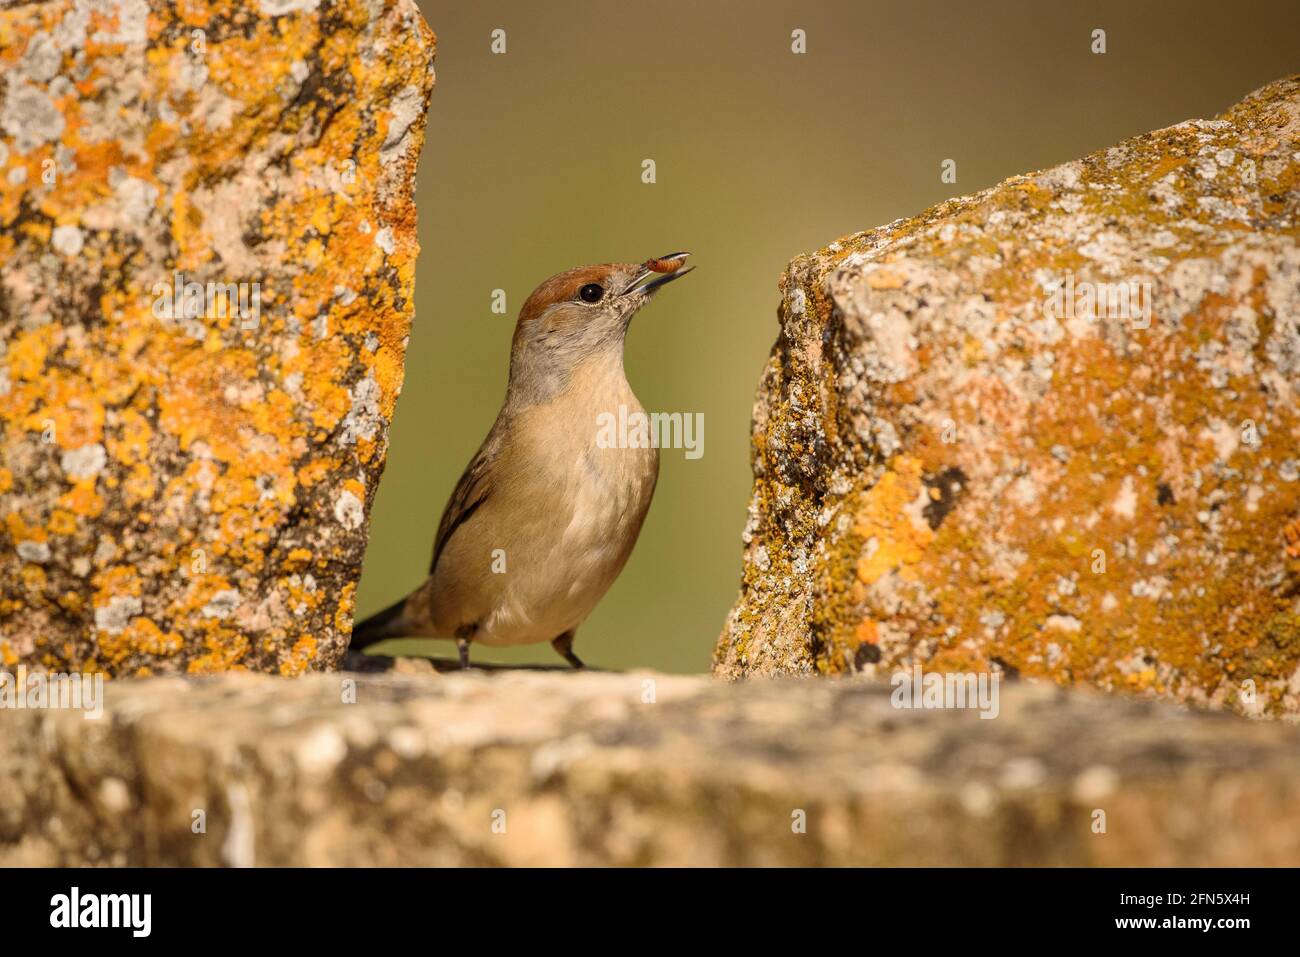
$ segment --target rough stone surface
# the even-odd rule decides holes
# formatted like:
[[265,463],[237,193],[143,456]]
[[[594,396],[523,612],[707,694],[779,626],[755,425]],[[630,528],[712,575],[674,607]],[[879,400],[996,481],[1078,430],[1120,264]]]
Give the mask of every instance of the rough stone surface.
[[[754,489],[746,531],[743,586],[715,653],[715,673],[725,676],[852,671],[883,674],[919,662],[933,670],[1013,669],[1059,682],[1131,689],[1260,713],[1300,713],[1300,78],[1294,76],[1261,89],[1214,120],[1193,120],[930,209],[918,217],[850,236],[792,262],[782,281],[781,332],[758,390],[753,427]],[[1134,300],[1125,308],[1121,283],[1137,283]]]
[[[412,186],[433,75],[433,38],[412,0],[336,0],[167,3],[156,0],[55,0],[0,9],[0,519],[0,664],[132,674],[245,668],[293,673],[336,666],[347,643],[365,539],[367,510],[381,471],[410,322],[417,243]],[[171,301],[178,274],[195,290]]]
[[876,865],[1300,865],[1300,728],[1038,685],[1003,685],[997,719],[983,720],[974,711],[895,710],[888,686],[867,680],[722,682],[660,675],[543,674],[384,676],[337,674],[288,681],[268,676],[166,677],[109,683],[104,718],[89,722],[73,711],[7,711],[0,741],[0,864],[335,865],[686,865],[853,864]]

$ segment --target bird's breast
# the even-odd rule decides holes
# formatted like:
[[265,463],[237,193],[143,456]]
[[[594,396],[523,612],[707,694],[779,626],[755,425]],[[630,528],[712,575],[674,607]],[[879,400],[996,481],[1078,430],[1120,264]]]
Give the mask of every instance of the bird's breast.
[[[569,389],[549,402],[520,411],[508,440],[503,471],[510,476],[492,514],[511,517],[492,537],[502,541],[510,556],[509,574],[502,577],[479,641],[506,644],[547,640],[583,622],[620,573],[633,548],[652,500],[658,473],[658,449],[638,431],[626,435],[618,425],[645,413],[623,377],[620,365],[616,375],[576,376]],[[609,416],[614,416],[615,429],[611,433]]]
[[[657,479],[659,454],[648,431],[644,410],[628,386],[619,367],[617,374],[577,376],[569,389],[549,405],[533,410],[539,427],[529,429],[531,449],[527,457],[554,493],[555,518],[565,523],[559,541],[573,548],[618,548],[629,535],[633,542],[652,498]],[[542,435],[549,437],[539,449],[534,443]]]

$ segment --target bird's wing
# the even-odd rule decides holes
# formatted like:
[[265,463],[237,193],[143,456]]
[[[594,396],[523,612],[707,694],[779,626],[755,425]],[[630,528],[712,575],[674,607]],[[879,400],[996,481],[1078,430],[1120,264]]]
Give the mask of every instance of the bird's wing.
[[456,530],[469,521],[476,511],[492,494],[491,465],[497,458],[502,444],[499,427],[495,425],[462,474],[444,510],[435,541],[430,570],[431,576],[444,549]]

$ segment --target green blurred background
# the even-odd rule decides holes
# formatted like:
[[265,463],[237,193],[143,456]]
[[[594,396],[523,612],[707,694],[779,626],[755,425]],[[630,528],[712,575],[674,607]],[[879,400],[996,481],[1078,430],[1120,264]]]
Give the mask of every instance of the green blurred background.
[[[419,2],[438,38],[437,75],[418,183],[421,252],[416,289],[416,314],[387,465],[374,507],[358,606],[362,618],[416,588],[426,573],[442,505],[498,412],[505,386],[511,333],[518,308],[538,282],[568,267],[690,250],[698,271],[661,294],[634,322],[627,346],[628,378],[647,410],[705,413],[704,456],[688,462],[681,450],[664,450],[658,491],[638,545],[621,578],[578,634],[576,649],[590,666],[703,672],[738,585],[748,492],[750,411],[760,371],[776,336],[777,279],[791,257],[1013,175],[1068,161],[1134,134],[1219,112],[1265,82],[1300,70],[1300,3],[1100,2],[1081,3],[769,2]],[[475,648],[475,662],[560,663],[548,645],[514,649]],[[381,650],[455,655],[447,642],[399,641]],[[491,313],[491,291],[507,291],[508,316]],[[940,163],[957,160],[957,185],[940,183]],[[489,52],[494,29],[506,30],[506,54]],[[1094,28],[1106,30],[1107,53],[1090,52]],[[806,31],[807,53],[791,53],[791,31]],[[640,182],[645,158],[657,162],[657,183]]]

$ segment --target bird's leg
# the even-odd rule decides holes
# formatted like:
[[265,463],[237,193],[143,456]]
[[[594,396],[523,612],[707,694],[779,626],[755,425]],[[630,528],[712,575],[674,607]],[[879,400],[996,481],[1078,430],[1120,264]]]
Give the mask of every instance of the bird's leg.
[[579,657],[572,651],[572,647],[576,631],[571,629],[552,640],[551,644],[555,651],[563,657],[574,669],[582,669],[586,666]]
[[474,625],[460,627],[456,632],[456,640],[461,670],[468,670],[470,667],[469,652],[471,640],[476,627]]

